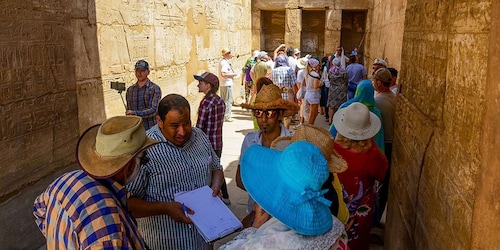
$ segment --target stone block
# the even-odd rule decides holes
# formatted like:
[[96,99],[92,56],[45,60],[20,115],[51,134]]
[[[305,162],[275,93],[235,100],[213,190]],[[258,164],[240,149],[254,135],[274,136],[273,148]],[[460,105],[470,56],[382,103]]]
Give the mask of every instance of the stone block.
[[391,182],[390,184],[391,190],[397,190],[397,192],[393,192],[392,195],[399,205],[399,211],[404,219],[404,223],[412,229],[415,224],[416,205],[418,200],[420,182],[422,181],[422,173],[424,165],[424,158],[427,152],[427,148],[432,138],[433,134],[432,125],[428,123],[426,116],[417,110],[403,95],[398,98],[398,106],[396,112],[398,126],[395,129],[395,135],[392,166],[391,173]]
[[[387,215],[385,227],[385,240],[384,240],[386,248],[384,249],[412,249],[413,243],[411,237],[407,234],[412,231],[413,226],[406,223],[408,223],[404,217],[400,210],[399,202],[394,195],[395,194],[400,192],[396,189],[391,189],[389,193],[389,197],[387,205]],[[393,181],[391,179],[391,184]]]
[[461,1],[456,1],[450,4],[450,13],[454,14],[449,16],[450,24],[450,31],[454,33],[485,33],[490,31],[490,27],[492,18],[491,11],[492,1],[488,0],[465,0]]
[[419,0],[415,1],[409,1],[407,4],[405,22],[405,32],[422,31],[427,31],[434,34],[435,33],[445,32],[449,25],[449,16],[451,16],[446,13],[451,13],[450,6],[449,2],[443,1],[435,1],[431,2],[423,0]]
[[342,0],[340,1],[335,1],[335,9],[358,10],[361,9],[371,9],[373,1],[367,0]]
[[[72,60],[75,65],[71,68],[74,72],[77,81],[83,81],[90,79],[99,78],[101,75],[101,68],[99,63],[94,63],[100,61],[99,54],[98,40],[97,35],[97,28],[95,24],[90,24],[88,19],[78,19],[72,21],[72,25],[74,46],[74,51],[69,53],[74,53],[75,58],[79,60]],[[115,37],[113,44],[120,43],[120,39]],[[110,53],[110,57],[115,54]],[[102,39],[107,40],[104,36]],[[119,51],[114,52],[119,54]],[[112,59],[116,59],[113,56]],[[72,86],[73,90],[74,86]]]
[[[431,121],[440,122],[442,113],[446,83],[446,70],[447,58],[433,52],[437,51],[441,51],[446,48],[447,35],[443,34],[429,34],[417,32],[413,33],[409,32],[404,35],[405,46],[402,53],[402,58],[408,58],[408,60],[402,62],[402,68],[408,68],[405,72],[405,77],[400,80],[404,90],[403,94],[413,99],[412,103],[419,110],[429,117]],[[416,62],[421,63],[428,62],[419,67],[415,67]],[[404,79],[411,79],[412,83],[406,83]]]
[[[84,82],[76,84],[76,90],[78,111],[79,129],[80,133],[87,129],[89,127],[95,124],[102,123],[106,118],[105,113],[105,109],[103,109],[104,103],[103,88],[107,88],[108,92],[112,93],[116,99],[117,104],[113,107],[122,107],[123,109],[123,104],[121,104],[121,99],[116,91],[117,90],[109,91],[110,85],[110,81],[103,82],[94,80],[95,81]],[[123,115],[125,113],[121,110]]]
[[500,124],[500,111],[498,108],[498,97],[500,94],[500,86],[498,82],[500,75],[500,32],[498,28],[500,24],[500,19],[496,18],[500,15],[500,1],[491,1],[491,14],[492,18],[488,44],[487,75],[484,85],[485,91],[484,105],[480,110],[484,114],[481,135],[481,140],[480,145],[481,153],[476,181],[474,203],[472,217],[472,229],[471,246],[477,249],[496,249],[500,244],[500,239],[497,232],[500,231],[500,224],[495,222],[500,221],[500,197],[497,195],[500,191],[500,187],[497,182],[500,178],[500,172],[498,168],[500,160],[500,154],[498,154],[498,148],[500,148],[500,133],[498,133],[498,124]]
[[[53,159],[53,139],[54,137],[52,127],[43,129],[39,129],[30,133],[7,140],[2,141],[0,145],[2,152],[5,152],[0,163],[1,168],[0,175],[0,201],[4,199],[13,193],[18,192],[20,188],[35,179],[32,175],[32,173],[39,171],[40,168],[50,168],[50,163]],[[39,179],[44,176],[38,176]],[[19,156],[23,154],[23,158]],[[20,152],[26,152],[21,154]]]

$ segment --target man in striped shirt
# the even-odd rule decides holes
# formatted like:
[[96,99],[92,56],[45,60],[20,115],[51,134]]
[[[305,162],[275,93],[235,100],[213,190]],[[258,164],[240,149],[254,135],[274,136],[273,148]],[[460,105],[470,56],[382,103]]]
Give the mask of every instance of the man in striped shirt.
[[[185,215],[182,204],[174,201],[174,193],[189,191],[208,185],[213,189],[213,196],[219,196],[223,179],[223,174],[219,159],[212,147],[208,138],[202,130],[192,126],[190,118],[190,105],[185,98],[177,94],[169,94],[160,101],[158,109],[157,125],[147,131],[148,137],[165,142],[149,149],[146,153],[150,160],[147,164],[141,165],[141,170],[137,178],[127,186],[133,196],[129,200],[130,207],[134,216],[139,218],[138,223],[146,243],[153,249],[210,249],[210,245],[199,235],[195,227],[191,226],[192,221]],[[187,213],[197,213],[193,211],[187,208]]]
[[82,169],[63,174],[52,183],[34,202],[34,211],[35,221],[42,233],[46,238],[47,249],[147,249],[136,226],[135,221],[127,209],[127,191],[123,186],[129,181],[135,177],[141,161],[145,160],[143,150],[158,142],[146,137],[141,117],[135,116],[119,116],[110,118],[101,125],[93,126],[83,133],[77,144],[77,160]]
[[144,126],[146,130],[156,125],[156,114],[158,103],[161,97],[161,90],[158,85],[149,80],[148,76],[150,72],[148,63],[143,60],[138,60],[135,65],[135,75],[137,78],[137,82],[128,88],[126,92],[127,108],[126,115],[134,115],[142,117]]

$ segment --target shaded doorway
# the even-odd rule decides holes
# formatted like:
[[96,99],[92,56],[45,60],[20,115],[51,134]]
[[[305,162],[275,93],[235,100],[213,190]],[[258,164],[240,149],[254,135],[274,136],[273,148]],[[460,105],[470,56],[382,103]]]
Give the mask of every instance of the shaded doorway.
[[365,38],[366,28],[366,20],[367,12],[366,10],[358,11],[347,10],[343,10],[342,13],[341,40],[340,38],[341,44],[344,48],[346,56],[349,56],[354,49],[357,48],[359,61],[363,65],[364,53],[363,49],[366,37]]
[[324,55],[324,49],[325,15],[325,11],[303,10],[302,13],[302,20],[301,43],[301,55],[311,54],[314,57],[322,58]]
[[261,45],[263,45],[263,49],[268,52],[271,57],[274,51],[279,45],[284,43],[285,29],[285,11],[261,11],[261,28],[262,26],[261,35]]

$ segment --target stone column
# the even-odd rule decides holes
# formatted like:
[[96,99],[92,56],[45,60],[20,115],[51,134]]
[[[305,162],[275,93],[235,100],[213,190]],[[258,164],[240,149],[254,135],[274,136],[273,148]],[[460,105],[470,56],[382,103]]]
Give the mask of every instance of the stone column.
[[285,43],[287,47],[300,48],[301,43],[302,19],[302,10],[297,8],[287,8],[285,11],[285,24],[286,22],[285,31]]
[[252,8],[251,15],[251,19],[252,25],[251,29],[252,39],[252,48],[260,50],[262,50],[262,45],[265,43],[260,39],[262,39],[261,32],[261,10],[257,8]]
[[340,43],[341,30],[342,10],[340,9],[328,9],[324,12],[326,13],[325,28],[325,43],[324,51],[326,55],[335,53],[337,47]]
[[[481,13],[485,16],[491,16],[491,29],[489,33],[489,44],[483,44],[489,47],[489,54],[488,58],[482,58],[482,63],[473,64],[478,65],[483,64],[487,69],[486,81],[485,82],[484,103],[483,110],[479,113],[484,113],[480,146],[481,154],[478,170],[475,192],[471,231],[472,230],[471,248],[482,249],[496,249],[500,244],[500,237],[496,234],[500,229],[500,211],[500,198],[497,194],[500,192],[500,188],[498,184],[500,177],[500,171],[497,170],[500,163],[500,156],[497,151],[500,146],[500,135],[498,132],[498,125],[500,122],[500,111],[498,108],[498,101],[500,94],[500,90],[498,85],[500,62],[500,31],[496,28],[500,24],[500,20],[497,18],[500,13],[500,3],[492,0],[490,9],[483,9]],[[485,2],[484,6],[488,6]]]

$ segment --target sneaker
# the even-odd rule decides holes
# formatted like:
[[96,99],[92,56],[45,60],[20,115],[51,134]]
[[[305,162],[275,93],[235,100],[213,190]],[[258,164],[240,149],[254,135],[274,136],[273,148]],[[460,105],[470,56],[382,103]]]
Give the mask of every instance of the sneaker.
[[225,122],[231,122],[235,121],[231,118],[227,118],[229,119],[225,119]]
[[225,203],[223,204],[230,205],[231,203],[231,202],[229,198],[222,198],[221,196],[221,200]]

